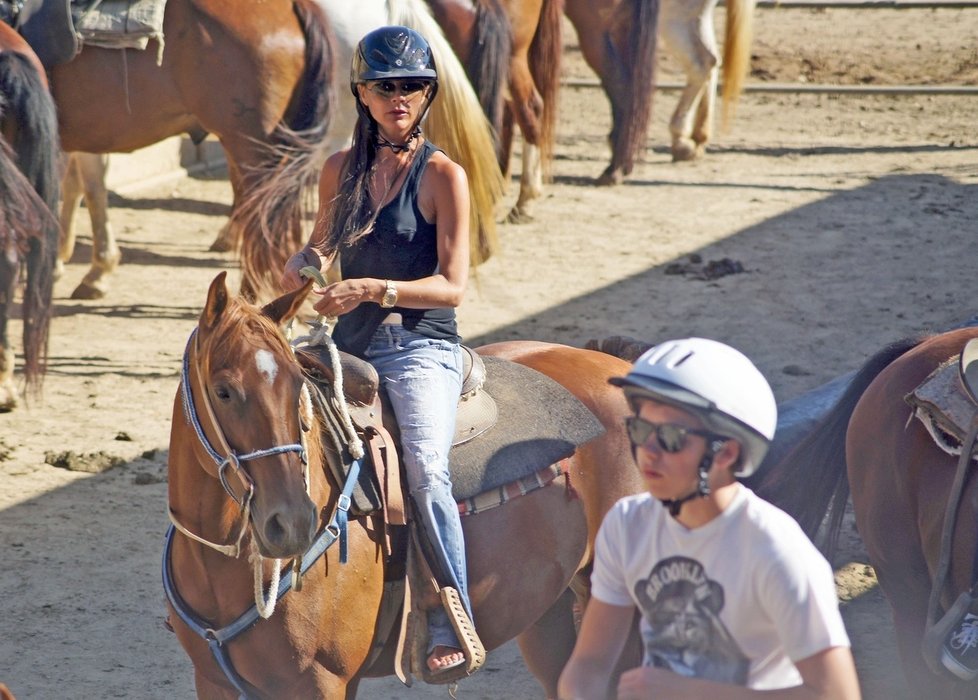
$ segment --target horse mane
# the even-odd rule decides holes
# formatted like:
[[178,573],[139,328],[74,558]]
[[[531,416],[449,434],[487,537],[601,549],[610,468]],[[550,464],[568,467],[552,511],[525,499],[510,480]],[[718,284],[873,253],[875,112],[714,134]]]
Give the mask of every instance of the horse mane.
[[0,55],[0,118],[16,122],[16,137],[12,143],[0,142],[0,190],[5,193],[0,219],[0,244],[7,236],[15,237],[14,248],[25,255],[27,273],[23,305],[24,372],[29,392],[37,394],[40,390],[46,365],[55,267],[60,229],[55,213],[60,197],[59,159],[60,147],[55,103],[47,87],[28,57],[16,51],[2,51]]
[[774,465],[766,466],[754,489],[761,497],[771,502],[795,518],[808,536],[814,541],[822,523],[828,514],[822,549],[830,560],[836,549],[849,494],[845,448],[847,427],[856,405],[868,387],[883,370],[899,357],[920,344],[923,339],[918,337],[898,340],[884,347],[869,359],[857,372],[838,401],[810,432],[798,442]]
[[[261,163],[246,174],[246,192],[233,215],[236,224],[261,234],[244,236],[240,253],[244,277],[242,287],[260,299],[278,287],[277,278],[289,255],[303,244],[302,221],[315,212],[314,189],[332,143],[327,137],[333,114],[337,108],[334,75],[337,54],[335,40],[323,11],[313,0],[295,0],[293,7],[305,37],[305,69],[300,81],[300,88],[284,121],[276,126]],[[289,230],[289,240],[277,240],[275,231]],[[271,224],[282,220],[291,222],[287,229]]]
[[503,197],[504,181],[497,157],[497,148],[493,140],[493,130],[464,69],[441,29],[421,0],[391,0],[389,22],[415,29],[425,37],[431,47],[439,75],[439,91],[426,116],[425,129],[435,143],[467,173],[471,199],[470,218],[470,263],[476,266],[488,260],[498,248],[495,219],[495,205]]
[[647,350],[653,347],[653,343],[627,336],[615,335],[600,340],[591,338],[585,345],[585,349],[594,350],[608,354],[633,363]]
[[609,23],[609,33],[612,37],[623,36],[625,54],[620,54],[615,51],[616,44],[613,40],[606,43],[609,59],[616,68],[613,81],[606,88],[620,98],[625,107],[614,123],[616,128],[611,135],[612,149],[612,158],[609,170],[619,168],[625,176],[633,170],[636,156],[644,147],[651,115],[656,71],[657,27],[659,11],[659,0],[627,0],[616,7]]
[[231,351],[241,343],[254,346],[261,345],[278,346],[282,352],[292,357],[291,348],[278,326],[269,318],[263,314],[261,308],[240,297],[228,297],[227,303],[221,312],[218,324],[199,341],[199,362],[203,374],[207,374],[213,362],[229,358]]

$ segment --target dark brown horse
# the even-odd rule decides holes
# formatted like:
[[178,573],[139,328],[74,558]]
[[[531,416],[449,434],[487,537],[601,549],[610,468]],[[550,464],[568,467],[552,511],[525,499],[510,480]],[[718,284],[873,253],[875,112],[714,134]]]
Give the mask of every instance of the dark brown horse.
[[577,31],[583,56],[598,76],[612,106],[613,122],[611,138],[614,153],[611,165],[602,177],[605,182],[616,182],[629,173],[636,157],[644,147],[652,99],[656,36],[676,58],[686,77],[686,84],[670,120],[671,148],[673,161],[691,160],[702,156],[712,135],[718,72],[723,72],[722,98],[724,121],[731,117],[749,67],[754,0],[730,0],[725,3],[725,36],[722,54],[717,48],[713,17],[718,0],[566,0],[566,13]]
[[18,393],[13,378],[14,353],[7,336],[8,318],[13,305],[20,268],[27,269],[22,308],[24,360],[24,373],[29,388],[39,389],[47,352],[53,278],[58,241],[58,226],[54,213],[59,199],[58,144],[56,113],[41,63],[28,45],[8,25],[0,23],[0,177],[0,411],[10,410],[17,404]]
[[[229,676],[252,697],[354,698],[361,677],[393,674],[390,639],[381,624],[386,580],[398,565],[385,563],[383,524],[379,516],[355,517],[344,529],[334,514],[343,487],[324,466],[324,447],[304,399],[304,374],[278,328],[301,304],[309,288],[288,294],[260,309],[228,294],[223,273],[212,282],[197,330],[187,347],[183,386],[174,404],[169,460],[169,507],[179,530],[168,548],[167,585],[182,602],[183,613],[171,604],[171,623],[194,665],[197,691],[201,698],[237,698]],[[536,342],[509,342],[484,347],[479,352],[519,363],[550,376],[577,396],[608,430],[584,445],[568,460],[566,473],[547,485],[494,508],[463,517],[474,619],[487,650],[517,636],[527,664],[550,698],[575,639],[572,584],[586,588],[591,546],[602,516],[617,498],[641,489],[621,424],[628,407],[607,378],[627,372],[629,363],[604,353]],[[305,558],[301,591],[290,591],[264,620],[254,611],[241,623],[243,612],[256,609],[255,580],[265,590],[274,584],[279,560],[303,555],[319,532],[327,544],[342,540],[318,559]],[[252,546],[260,568],[256,572],[241,550]],[[386,649],[376,661],[371,654],[375,644]],[[215,660],[223,652],[230,673]],[[341,564],[343,530],[347,561]]]
[[[523,168],[518,199],[508,217],[510,223],[530,219],[530,202],[542,195],[543,180],[549,176],[555,143],[562,46],[561,31],[561,0],[479,0],[473,3],[460,3],[449,0],[427,0],[434,14],[463,63],[487,114],[500,137],[498,151],[502,170],[508,173],[511,150],[517,125],[523,138],[522,162]],[[501,107],[505,95],[505,108]]]
[[[165,40],[159,65],[155,43],[144,51],[109,49],[86,45],[74,59],[51,70],[51,86],[59,111],[61,141],[65,150],[98,153],[131,151],[186,132],[199,139],[210,133],[218,136],[226,154],[234,199],[232,219],[221,246],[226,249],[240,245],[243,291],[254,294],[269,277],[276,280],[289,254],[302,243],[303,187],[316,181],[328,147],[325,139],[331,114],[333,59],[331,37],[322,11],[313,0],[272,0],[248,4],[246,11],[237,0],[170,0],[166,6],[163,28]],[[276,198],[248,196],[259,186],[273,180],[284,185],[264,188]]]
[[[978,329],[966,328],[925,338],[903,341],[884,348],[863,366],[833,409],[786,457],[768,470],[757,491],[793,514],[813,538],[831,503],[827,536],[830,550],[838,534],[850,487],[857,525],[882,589],[890,603],[902,662],[914,698],[974,698],[978,686],[931,672],[920,650],[928,620],[928,603],[940,558],[943,523],[955,477],[958,459],[939,448],[906,399],[935,369],[956,357],[969,339],[978,337]],[[976,581],[972,565],[978,543],[978,483],[972,462],[957,513],[946,581],[939,603],[945,610]]]

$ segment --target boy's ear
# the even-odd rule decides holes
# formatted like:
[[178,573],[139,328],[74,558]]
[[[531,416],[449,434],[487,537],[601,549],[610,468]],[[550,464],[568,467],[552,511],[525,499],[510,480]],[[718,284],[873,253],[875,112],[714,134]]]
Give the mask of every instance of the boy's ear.
[[735,439],[729,439],[722,442],[720,448],[715,452],[714,459],[714,463],[720,465],[722,468],[727,469],[732,473],[740,462],[742,445]]

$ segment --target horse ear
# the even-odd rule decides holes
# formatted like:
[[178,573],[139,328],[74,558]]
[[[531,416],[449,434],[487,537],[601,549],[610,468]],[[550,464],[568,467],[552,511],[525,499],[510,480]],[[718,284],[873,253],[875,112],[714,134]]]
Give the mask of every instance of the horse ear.
[[199,325],[205,330],[214,328],[227,306],[229,298],[226,282],[227,271],[221,271],[212,282],[209,288],[206,302],[203,310],[201,314]]
[[276,325],[280,325],[295,316],[312,287],[314,280],[309,278],[303,286],[283,295],[269,303],[262,308],[262,313],[273,321]]

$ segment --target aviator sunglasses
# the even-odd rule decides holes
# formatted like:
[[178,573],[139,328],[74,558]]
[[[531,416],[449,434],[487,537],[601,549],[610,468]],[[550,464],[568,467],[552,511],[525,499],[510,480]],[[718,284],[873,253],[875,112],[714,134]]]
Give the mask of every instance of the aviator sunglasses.
[[420,80],[379,80],[377,81],[368,81],[366,85],[368,89],[377,95],[382,98],[388,99],[398,94],[407,97],[412,97],[418,93],[426,89],[431,83],[430,81]]
[[669,423],[653,423],[636,416],[626,418],[625,423],[630,441],[636,447],[646,446],[650,437],[654,432],[658,447],[665,453],[678,453],[685,448],[688,435],[697,435],[707,438],[717,438],[714,433]]

